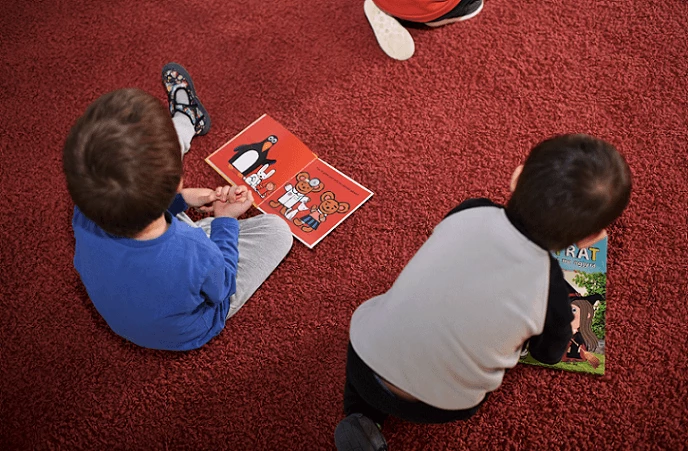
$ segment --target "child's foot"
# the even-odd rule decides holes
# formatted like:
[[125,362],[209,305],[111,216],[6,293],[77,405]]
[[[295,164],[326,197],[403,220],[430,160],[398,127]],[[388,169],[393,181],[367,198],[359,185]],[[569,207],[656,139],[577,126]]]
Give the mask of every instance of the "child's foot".
[[474,17],[482,10],[484,4],[483,0],[461,0],[459,4],[454,9],[448,13],[431,22],[426,23],[427,26],[433,27],[437,27],[460,21],[464,21]]
[[364,12],[373,30],[377,40],[380,46],[385,53],[392,58],[399,60],[407,60],[414,54],[415,46],[413,39],[410,34],[396,19],[380,10],[374,3],[373,0],[364,0]]
[[210,117],[197,96],[191,77],[185,69],[180,65],[176,63],[167,63],[162,70],[162,80],[168,94],[168,99],[170,112],[173,117],[177,114],[181,113],[187,116],[193,126],[196,135],[205,135],[209,131],[211,124]]
[[378,426],[370,419],[360,414],[351,414],[342,420],[335,429],[335,443],[338,451],[386,451],[388,448],[387,443]]

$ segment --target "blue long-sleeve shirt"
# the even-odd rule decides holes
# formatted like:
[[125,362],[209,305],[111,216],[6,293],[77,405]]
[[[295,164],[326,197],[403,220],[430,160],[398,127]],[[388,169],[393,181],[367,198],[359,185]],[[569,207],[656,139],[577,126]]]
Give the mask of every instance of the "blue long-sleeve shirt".
[[143,347],[168,350],[190,350],[202,346],[219,333],[224,327],[229,307],[229,298],[236,290],[239,223],[234,218],[216,218],[212,223],[210,240],[200,228],[194,228],[176,219],[175,215],[188,207],[179,194],[165,214],[169,227],[163,235],[151,240],[142,241],[110,235],[87,218],[75,207],[73,225],[76,242],[74,264],[94,305],[115,333]]

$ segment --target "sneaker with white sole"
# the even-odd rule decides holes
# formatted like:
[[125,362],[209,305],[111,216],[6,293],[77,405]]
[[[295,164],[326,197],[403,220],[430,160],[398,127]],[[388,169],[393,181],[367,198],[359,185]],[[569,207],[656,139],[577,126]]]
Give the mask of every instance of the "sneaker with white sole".
[[414,54],[415,48],[415,44],[409,32],[401,25],[397,19],[387,14],[378,8],[372,0],[364,0],[364,11],[379,44],[382,50],[389,56],[394,59],[403,61],[408,59]]

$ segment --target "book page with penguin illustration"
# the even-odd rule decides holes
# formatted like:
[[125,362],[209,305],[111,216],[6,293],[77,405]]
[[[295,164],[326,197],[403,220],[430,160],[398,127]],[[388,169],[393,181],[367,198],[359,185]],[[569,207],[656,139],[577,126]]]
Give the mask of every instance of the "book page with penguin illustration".
[[553,365],[545,365],[532,358],[525,349],[522,353],[520,362],[571,371],[603,375],[605,371],[606,296],[607,264],[607,254],[608,238],[606,237],[587,248],[579,248],[574,245],[553,254],[561,266],[569,291],[569,300],[574,317],[571,325],[573,336],[560,363]]
[[254,191],[254,205],[259,206],[274,191],[281,187],[301,169],[318,157],[302,143],[302,142],[280,124],[269,116],[263,115],[258,119],[208,157],[205,160],[232,185],[246,185]]
[[295,237],[311,248],[369,198],[374,193],[323,161],[295,136],[275,120],[265,114],[205,159],[225,180],[234,185],[245,185],[254,191],[254,204],[261,212],[276,214],[288,223]]

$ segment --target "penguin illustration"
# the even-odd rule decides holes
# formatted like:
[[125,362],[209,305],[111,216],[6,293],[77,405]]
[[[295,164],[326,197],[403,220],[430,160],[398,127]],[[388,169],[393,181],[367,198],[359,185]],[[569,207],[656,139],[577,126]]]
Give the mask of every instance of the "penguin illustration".
[[273,165],[277,160],[268,159],[267,155],[270,148],[277,143],[278,139],[275,135],[271,135],[259,143],[240,145],[234,149],[235,154],[228,162],[244,176],[246,176],[259,167],[263,165]]

